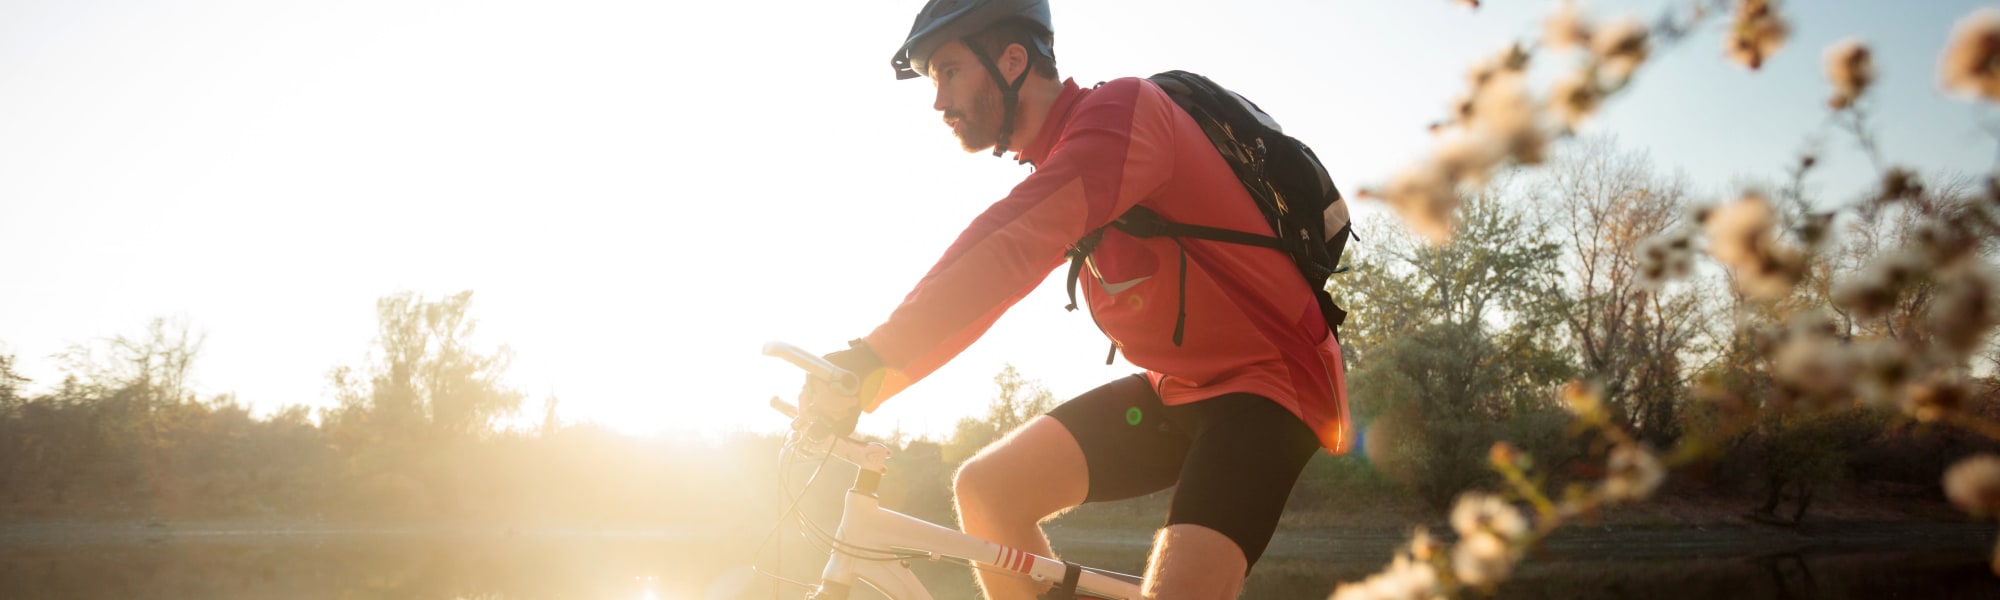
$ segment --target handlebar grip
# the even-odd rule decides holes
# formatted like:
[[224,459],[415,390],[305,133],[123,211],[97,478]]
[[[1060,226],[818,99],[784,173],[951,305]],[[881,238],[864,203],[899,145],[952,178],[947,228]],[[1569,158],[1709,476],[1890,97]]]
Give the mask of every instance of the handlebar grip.
[[804,370],[809,374],[835,387],[838,392],[850,395],[858,393],[860,385],[859,379],[856,375],[837,366],[814,354],[787,343],[778,341],[769,341],[763,347],[764,354],[782,359]]
[[785,416],[796,420],[798,417],[798,409],[790,403],[786,402],[779,397],[774,396],[770,401],[770,407],[779,412]]

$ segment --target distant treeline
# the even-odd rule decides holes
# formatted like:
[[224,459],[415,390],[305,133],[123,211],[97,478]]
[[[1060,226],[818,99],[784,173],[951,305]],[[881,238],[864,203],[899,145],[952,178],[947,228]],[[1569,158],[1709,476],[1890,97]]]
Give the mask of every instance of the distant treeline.
[[352,520],[494,521],[575,525],[710,522],[743,514],[746,506],[774,502],[777,437],[748,435],[719,441],[627,437],[597,426],[562,426],[551,417],[537,432],[495,431],[494,419],[515,410],[521,396],[500,383],[506,360],[467,351],[469,293],[433,302],[402,294],[380,300],[381,346],[372,364],[361,369],[335,368],[329,376],[340,405],[316,412],[294,405],[261,420],[228,394],[200,399],[180,385],[200,346],[181,326],[161,321],[141,336],[116,338],[68,353],[72,372],[53,392],[25,398],[10,356],[0,356],[0,516],[120,518],[259,517]]
[[[1365,436],[1353,454],[1315,459],[1294,491],[1294,512],[1341,511],[1361,499],[1441,510],[1464,488],[1494,483],[1487,456],[1495,441],[1508,440],[1554,478],[1585,482],[1602,476],[1602,441],[1577,435],[1557,391],[1573,379],[1589,383],[1619,423],[1656,448],[1668,449],[1689,436],[1711,436],[1702,455],[1670,457],[1682,465],[1667,492],[1700,497],[1779,520],[1797,520],[1821,497],[1935,504],[1942,470],[1956,458],[1991,446],[1976,436],[1861,407],[1816,411],[1762,410],[1803,397],[1772,379],[1777,353],[1745,323],[1762,311],[1822,311],[1835,343],[1922,339],[1952,325],[1933,314],[1934,293],[1906,293],[1878,317],[1858,317],[1822,282],[1854,270],[1916,231],[1891,209],[1864,221],[1830,224],[1806,285],[1776,305],[1746,303],[1725,272],[1693,273],[1688,281],[1661,286],[1646,240],[1684,223],[1705,199],[1682,178],[1657,174],[1644,158],[1599,139],[1576,144],[1535,179],[1502,177],[1463,207],[1452,242],[1434,246],[1389,226],[1364,228],[1332,290],[1352,314],[1341,330],[1354,414]],[[145,333],[82,345],[64,354],[67,376],[45,393],[29,395],[9,356],[0,356],[0,516],[255,516],[621,524],[734,524],[778,510],[778,437],[747,434],[716,440],[638,438],[558,420],[555,397],[542,400],[540,428],[496,431],[496,418],[521,413],[524,396],[504,382],[510,353],[481,354],[466,345],[474,329],[469,292],[433,301],[403,293],[379,300],[376,345],[365,362],[328,372],[335,405],[317,411],[295,405],[260,420],[229,395],[200,398],[184,386],[202,345],[185,324],[157,320]],[[884,493],[889,505],[935,520],[951,522],[950,484],[956,464],[1057,401],[1011,367],[996,376],[997,392],[986,414],[965,418],[945,439],[889,439],[898,450]],[[1963,364],[1974,391],[1958,409],[2000,417],[2000,351],[1987,339]],[[1945,202],[1982,202],[1969,186],[1938,176],[1931,191]],[[1721,433],[1714,424],[1720,413],[1755,416],[1755,427]],[[1697,390],[1732,389],[1725,407]],[[819,485],[830,503],[844,485]],[[1992,256],[1994,240],[1980,240],[1982,256]]]

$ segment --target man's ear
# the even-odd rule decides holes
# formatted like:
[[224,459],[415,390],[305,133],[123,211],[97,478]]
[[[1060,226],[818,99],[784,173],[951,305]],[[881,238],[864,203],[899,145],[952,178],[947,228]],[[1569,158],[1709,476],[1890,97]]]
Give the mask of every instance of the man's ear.
[[1029,68],[1028,57],[1025,49],[1021,44],[1015,43],[1007,46],[1003,51],[998,64],[1008,83],[1015,81]]

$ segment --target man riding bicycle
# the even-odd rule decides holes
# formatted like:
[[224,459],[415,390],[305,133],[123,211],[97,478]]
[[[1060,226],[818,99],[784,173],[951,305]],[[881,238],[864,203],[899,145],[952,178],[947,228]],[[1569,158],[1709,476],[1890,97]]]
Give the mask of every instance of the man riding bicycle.
[[[954,479],[954,496],[965,532],[1032,553],[1053,556],[1039,523],[1080,503],[1132,498],[1179,484],[1144,576],[1147,598],[1232,598],[1240,592],[1245,576],[1267,546],[1298,473],[1319,447],[1343,453],[1350,443],[1341,352],[1312,291],[1287,253],[1270,248],[1197,239],[1131,236],[1105,226],[1134,207],[1145,207],[1172,221],[1272,235],[1270,227],[1242,184],[1193,119],[1146,78],[1117,79],[1086,90],[1058,76],[1047,0],[930,0],[892,60],[898,79],[928,77],[937,89],[934,105],[967,152],[1011,152],[1035,171],[971,223],[882,325],[826,359],[863,377],[859,395],[839,395],[811,383],[802,398],[808,409],[851,430],[855,419],[955,357],[1047,276],[1086,235],[1102,230],[1084,263],[1084,300],[1094,319],[1129,361],[1147,372],[1106,383],[1032,420],[967,460]],[[988,598],[1032,598],[1045,584],[982,572],[978,579]]]

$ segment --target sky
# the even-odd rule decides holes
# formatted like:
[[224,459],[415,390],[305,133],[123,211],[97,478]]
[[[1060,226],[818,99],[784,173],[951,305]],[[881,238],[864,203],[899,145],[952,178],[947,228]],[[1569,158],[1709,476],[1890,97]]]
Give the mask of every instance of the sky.
[[[434,299],[472,289],[477,346],[513,349],[509,380],[527,395],[527,415],[557,395],[562,417],[647,434],[779,429],[784,423],[764,402],[797,393],[800,375],[757,351],[769,339],[827,352],[877,326],[968,221],[1028,173],[1012,161],[962,152],[932,109],[928,81],[895,81],[887,63],[922,1],[637,2],[621,1],[13,0],[0,4],[0,287],[0,354],[13,354],[37,391],[61,381],[56,354],[73,345],[141,331],[153,317],[181,318],[207,337],[192,380],[202,395],[230,393],[263,415],[289,404],[328,405],[327,370],[368,360],[377,297],[408,291]],[[1468,64],[1536,31],[1554,2],[1491,0],[1475,13],[1445,0],[1054,0],[1059,67],[1082,85],[1178,68],[1205,74],[1253,99],[1322,156],[1345,191],[1381,182],[1424,155]],[[1723,60],[1719,21],[1652,61],[1583,133],[1608,133],[1714,194],[1783,172],[1825,118],[1821,49],[1848,35],[1870,42],[1881,74],[1872,105],[1886,155],[1917,168],[1983,172],[1995,164],[1996,141],[1974,125],[2000,113],[1938,92],[1935,63],[1952,23],[1982,2],[1821,0],[1788,3],[1795,35],[1759,73]],[[1108,344],[1083,313],[1067,313],[1057,272],[962,356],[862,421],[862,431],[942,434],[993,396],[992,376],[1010,362],[1063,399],[1136,369],[1102,362]],[[1852,198],[1872,177],[1848,139],[1828,136],[1813,187],[1823,198]],[[1594,15],[1655,14],[1663,1],[1587,3]],[[1358,219],[1395,219],[1363,202]]]

